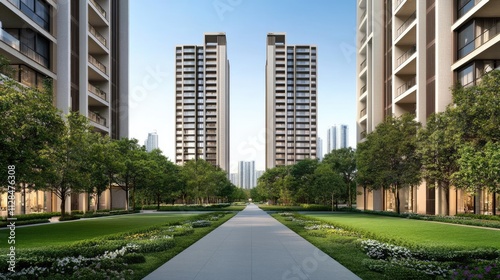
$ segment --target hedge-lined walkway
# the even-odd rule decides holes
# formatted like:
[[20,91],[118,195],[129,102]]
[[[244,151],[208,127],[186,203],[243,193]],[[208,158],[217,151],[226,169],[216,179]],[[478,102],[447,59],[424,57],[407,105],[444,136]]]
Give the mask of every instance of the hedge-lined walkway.
[[287,279],[360,279],[356,275],[322,252],[313,245],[280,223],[252,203],[243,211],[156,270],[143,279],[149,280],[160,279],[174,279],[178,280],[189,279],[219,280],[250,279],[266,280]]

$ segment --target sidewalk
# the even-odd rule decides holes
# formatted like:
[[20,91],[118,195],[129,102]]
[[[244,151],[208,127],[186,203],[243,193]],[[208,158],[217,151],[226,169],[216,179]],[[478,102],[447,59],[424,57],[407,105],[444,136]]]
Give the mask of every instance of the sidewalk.
[[188,280],[259,280],[326,279],[361,279],[301,237],[252,204],[238,214],[144,278],[148,280],[167,279]]

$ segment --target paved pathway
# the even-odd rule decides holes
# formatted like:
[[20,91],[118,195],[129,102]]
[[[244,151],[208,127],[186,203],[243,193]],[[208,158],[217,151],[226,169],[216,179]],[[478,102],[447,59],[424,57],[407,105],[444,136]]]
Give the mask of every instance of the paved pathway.
[[301,237],[252,204],[238,214],[144,278],[148,280],[164,279],[181,280],[268,280],[343,279],[361,279]]

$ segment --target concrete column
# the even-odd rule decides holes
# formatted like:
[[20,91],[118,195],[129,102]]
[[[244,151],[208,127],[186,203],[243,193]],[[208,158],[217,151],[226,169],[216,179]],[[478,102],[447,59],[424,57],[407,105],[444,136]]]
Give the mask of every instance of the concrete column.
[[70,0],[60,0],[57,4],[56,20],[57,30],[57,65],[57,84],[55,88],[56,92],[56,105],[58,109],[62,110],[64,116],[70,112],[71,102],[71,17]]

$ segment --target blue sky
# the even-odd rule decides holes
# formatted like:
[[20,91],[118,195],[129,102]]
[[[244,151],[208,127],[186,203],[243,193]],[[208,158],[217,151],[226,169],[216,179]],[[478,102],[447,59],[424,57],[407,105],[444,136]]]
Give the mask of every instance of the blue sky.
[[130,124],[129,137],[138,139],[142,144],[148,133],[156,130],[159,136],[159,147],[173,161],[175,156],[175,113],[174,109],[175,45],[191,44],[202,45],[204,32],[226,32],[231,71],[230,122],[231,170],[235,173],[238,160],[256,160],[256,169],[263,170],[265,157],[264,147],[265,115],[265,67],[266,35],[270,32],[287,32],[287,44],[315,44],[318,49],[318,135],[325,141],[322,149],[326,150],[326,131],[333,124],[347,124],[349,128],[349,144],[355,147],[356,93],[356,57],[355,53],[356,19],[356,0],[215,0],[130,0]]

